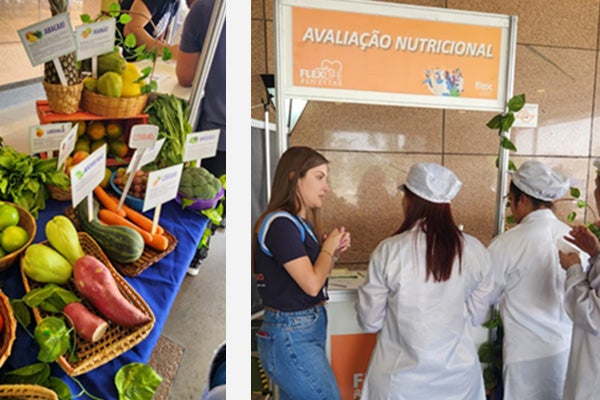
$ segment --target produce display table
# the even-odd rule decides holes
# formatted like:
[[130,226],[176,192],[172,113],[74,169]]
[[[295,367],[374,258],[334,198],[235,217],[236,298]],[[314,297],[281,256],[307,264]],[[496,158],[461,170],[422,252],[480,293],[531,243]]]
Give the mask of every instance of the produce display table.
[[[145,300],[155,315],[155,325],[148,337],[132,349],[113,360],[88,373],[76,377],[91,394],[107,400],[117,399],[118,395],[114,383],[114,377],[119,368],[126,364],[133,362],[147,363],[163,329],[164,325],[181,284],[201,238],[208,224],[208,219],[202,215],[182,209],[176,202],[170,201],[162,206],[160,224],[178,239],[178,243],[174,251],[135,277],[124,277],[127,281]],[[11,355],[0,372],[35,363],[39,347],[29,335],[19,326]],[[21,298],[25,293],[19,265],[16,264],[8,270],[0,273],[0,282],[6,295],[11,298]],[[44,229],[46,222],[55,215],[62,214],[72,203],[48,200],[46,209],[41,212],[37,221],[38,228],[34,243],[46,240]],[[73,397],[82,390],[62,370],[57,363],[52,363],[52,375],[64,380],[70,386]],[[153,213],[151,209],[146,215],[152,218]],[[78,399],[88,399],[86,395]],[[33,332],[33,324],[29,329]]]

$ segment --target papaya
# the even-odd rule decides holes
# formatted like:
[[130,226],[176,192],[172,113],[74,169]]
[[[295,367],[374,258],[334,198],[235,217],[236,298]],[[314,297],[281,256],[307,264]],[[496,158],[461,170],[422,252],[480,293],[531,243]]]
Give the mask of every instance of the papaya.
[[119,98],[121,96],[123,88],[123,84],[121,76],[117,72],[108,71],[98,78],[97,83],[97,89],[99,93],[106,96]]
[[97,58],[98,76],[101,76],[107,72],[110,71],[120,74],[125,70],[126,60],[120,55],[118,51],[113,51],[113,52],[100,55]]

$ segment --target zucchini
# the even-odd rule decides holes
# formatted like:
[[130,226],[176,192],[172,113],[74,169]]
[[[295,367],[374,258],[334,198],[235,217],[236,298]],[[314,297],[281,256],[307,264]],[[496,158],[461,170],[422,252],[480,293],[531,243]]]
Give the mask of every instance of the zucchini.
[[124,226],[110,226],[103,223],[98,220],[99,203],[94,199],[94,209],[92,221],[88,221],[87,201],[85,200],[80,202],[76,209],[76,213],[82,230],[94,238],[98,244],[110,259],[115,262],[121,264],[133,263],[140,258],[144,250],[144,241],[141,235],[132,228]]

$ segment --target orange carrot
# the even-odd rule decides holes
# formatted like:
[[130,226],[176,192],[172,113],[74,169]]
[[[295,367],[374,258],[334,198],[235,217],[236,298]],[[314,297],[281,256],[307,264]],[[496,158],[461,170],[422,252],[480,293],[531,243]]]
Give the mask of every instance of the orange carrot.
[[164,235],[160,234],[153,234],[153,239],[151,243],[145,243],[149,246],[159,251],[163,251],[167,249],[169,242],[167,238]]
[[148,232],[144,230],[117,213],[108,209],[101,209],[98,214],[100,220],[108,225],[118,225],[130,227],[139,232],[144,240],[144,243],[149,244],[152,240],[152,235]]
[[126,212],[121,208],[118,212],[117,210],[118,204],[118,200],[108,194],[101,186],[97,186],[93,191],[96,196],[105,208],[121,216],[122,217],[126,217]]
[[[134,223],[139,226],[143,229],[151,233],[152,229],[153,221],[149,218],[124,204],[123,204],[122,208],[126,213],[126,217]],[[163,234],[164,230],[161,226],[157,224],[155,234]]]

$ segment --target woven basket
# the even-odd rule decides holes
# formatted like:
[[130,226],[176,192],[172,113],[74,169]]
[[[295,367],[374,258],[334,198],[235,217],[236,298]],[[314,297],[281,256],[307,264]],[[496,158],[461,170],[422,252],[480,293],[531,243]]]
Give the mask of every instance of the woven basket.
[[70,201],[72,198],[72,194],[71,189],[69,186],[69,190],[64,190],[54,185],[46,185],[48,189],[51,198],[58,201]]
[[82,95],[81,108],[86,111],[101,116],[116,118],[122,118],[135,116],[141,114],[148,100],[148,96],[144,95],[127,98],[122,97],[118,98],[106,96],[86,90],[84,90]]
[[35,220],[29,211],[22,207],[12,203],[4,202],[4,204],[9,204],[13,206],[17,209],[19,216],[19,221],[18,225],[24,228],[27,232],[29,236],[29,240],[20,249],[5,256],[0,259],[0,271],[4,271],[13,265],[16,261],[19,255],[31,244],[35,237],[37,230],[37,226]]
[[15,318],[7,296],[0,290],[0,316],[3,322],[3,327],[0,333],[0,368],[4,363],[11,354],[12,348],[16,335],[16,331],[17,327]]
[[[178,242],[178,240],[170,233],[165,228],[163,234],[168,240],[169,243],[168,248],[161,252],[145,245],[143,252],[139,259],[132,263],[122,264],[112,261],[114,267],[122,274],[126,276],[133,277],[137,276],[146,269],[163,258],[174,250]],[[72,207],[68,207],[64,213],[73,223],[77,229],[81,229],[75,211]]]
[[5,398],[23,400],[58,400],[57,394],[52,390],[42,386],[30,384],[13,384],[9,385],[0,385],[0,398]]
[[55,113],[62,114],[72,114],[78,111],[81,100],[83,87],[83,83],[69,86],[65,86],[58,84],[53,84],[43,81],[43,86],[45,90],[50,110]]
[[[144,300],[115,269],[101,249],[91,236],[84,232],[78,232],[79,239],[84,253],[95,257],[107,266],[115,280],[118,287],[126,299],[151,318],[150,322],[135,328],[126,328],[115,324],[109,321],[109,327],[103,337],[93,344],[79,337],[76,344],[76,351],[79,361],[72,363],[64,356],[58,357],[57,362],[66,373],[71,376],[77,376],[90,371],[112,360],[135,346],[147,337],[155,325],[155,318],[152,311]],[[29,279],[25,274],[21,262],[21,273],[26,292],[38,287],[45,285]],[[33,311],[36,322],[40,321],[49,314],[35,307]],[[75,293],[78,293],[72,277],[68,283],[68,289]],[[87,300],[82,299],[82,303],[93,312],[100,315]]]

